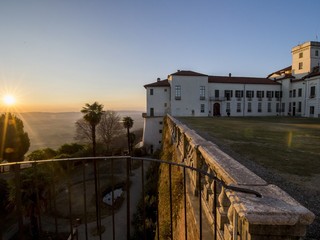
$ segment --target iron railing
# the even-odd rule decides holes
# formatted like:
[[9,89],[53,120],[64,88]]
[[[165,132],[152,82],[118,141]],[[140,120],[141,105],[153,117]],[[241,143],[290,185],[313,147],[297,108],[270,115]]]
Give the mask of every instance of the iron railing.
[[[205,177],[211,179],[215,185],[234,191],[239,191],[261,197],[259,193],[249,189],[245,189],[227,185],[215,175],[201,169],[174,162],[155,159],[123,156],[116,156],[112,157],[76,158],[7,163],[0,164],[1,173],[0,177],[6,180],[15,191],[11,191],[12,204],[5,224],[1,226],[0,239],[11,239],[15,234],[17,239],[23,239],[25,226],[36,220],[38,228],[34,233],[39,240],[44,235],[50,235],[52,239],[61,239],[61,234],[65,232],[70,239],[90,239],[91,234],[98,235],[100,239],[130,239],[133,233],[132,224],[133,213],[135,209],[134,205],[137,201],[137,196],[141,197],[143,211],[142,215],[143,229],[143,239],[147,239],[146,234],[147,223],[146,218],[145,186],[146,172],[151,163],[157,163],[167,169],[169,186],[167,190],[169,194],[170,224],[170,238],[175,239],[173,208],[177,203],[173,201],[172,169],[176,168],[181,174],[183,201],[184,239],[192,239],[188,235],[189,224],[187,214],[187,203],[189,197],[188,188],[189,181],[188,176],[191,172],[196,172],[198,177],[198,187],[197,191],[199,216],[198,229],[199,239],[203,239],[203,222],[207,220],[202,215],[202,182]],[[97,206],[92,196],[102,198],[104,185],[111,190],[111,200],[113,204],[107,209],[109,213],[103,212],[105,207],[100,200]],[[116,206],[115,190],[120,182],[124,192],[121,206]],[[162,209],[157,209],[155,213],[157,219],[155,229],[156,239],[160,239],[159,234],[161,228],[158,214]],[[215,225],[212,229],[217,229],[216,222],[216,214],[214,210],[213,215]],[[212,239],[217,239],[217,231],[212,231]],[[215,197],[213,209],[217,209],[217,197]],[[94,162],[98,168],[96,175],[94,175]],[[215,186],[213,196],[219,196]],[[37,218],[29,221],[26,216]],[[78,205],[83,205],[80,214]],[[99,181],[93,181],[96,177]],[[26,187],[28,180],[30,185]],[[156,196],[157,202],[160,196]]]

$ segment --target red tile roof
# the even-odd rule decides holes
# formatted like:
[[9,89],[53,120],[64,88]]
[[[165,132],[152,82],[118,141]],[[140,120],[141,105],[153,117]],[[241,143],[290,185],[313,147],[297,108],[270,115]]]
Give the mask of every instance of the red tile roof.
[[170,85],[168,81],[168,79],[164,79],[166,80],[161,80],[153,83],[144,85],[145,89],[147,87],[170,87]]
[[182,76],[209,76],[201,73],[198,73],[193,71],[183,70],[179,70],[176,72],[169,75]]
[[288,66],[288,67],[281,69],[272,73],[267,76],[267,78],[268,78],[274,74],[276,74],[281,75],[281,74],[286,72],[287,71],[291,71],[292,70],[292,66]]
[[209,76],[208,82],[211,83],[230,83],[249,84],[268,84],[277,85],[280,84],[272,80],[265,78],[244,77],[237,77],[219,76]]

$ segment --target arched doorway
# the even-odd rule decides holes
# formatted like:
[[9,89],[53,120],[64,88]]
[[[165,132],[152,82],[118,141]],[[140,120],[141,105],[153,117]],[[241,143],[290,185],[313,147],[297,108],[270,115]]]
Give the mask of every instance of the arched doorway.
[[220,112],[220,103],[214,103],[213,108],[213,116],[220,116],[221,115]]

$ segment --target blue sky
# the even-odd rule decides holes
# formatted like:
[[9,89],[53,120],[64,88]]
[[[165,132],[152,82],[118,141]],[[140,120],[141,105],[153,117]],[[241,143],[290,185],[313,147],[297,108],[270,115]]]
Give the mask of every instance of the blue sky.
[[145,110],[145,90],[142,85],[156,81],[157,76],[163,78],[179,69],[188,69],[212,75],[224,75],[265,77],[271,72],[291,65],[291,47],[306,41],[316,41],[320,33],[320,23],[319,18],[320,0],[303,1],[258,1],[254,0],[194,1],[162,0],[108,1],[56,0],[28,1],[2,0],[0,6],[0,95],[10,91],[17,99],[16,108],[20,111],[79,111],[84,104],[96,101],[105,105],[105,109],[126,110]]

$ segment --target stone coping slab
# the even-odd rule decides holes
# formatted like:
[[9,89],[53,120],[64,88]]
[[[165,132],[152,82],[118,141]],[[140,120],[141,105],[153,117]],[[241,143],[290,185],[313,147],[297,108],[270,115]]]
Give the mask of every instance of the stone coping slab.
[[[315,217],[313,213],[299,203],[281,189],[275,185],[270,184],[266,186],[245,186],[246,188],[254,190],[262,194],[261,198],[257,197],[253,195],[229,190],[226,190],[226,194],[234,208],[240,217],[247,219],[250,224],[271,225],[308,225],[312,223]],[[234,186],[241,187],[241,185],[232,185]]]

